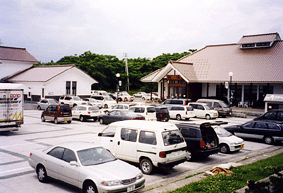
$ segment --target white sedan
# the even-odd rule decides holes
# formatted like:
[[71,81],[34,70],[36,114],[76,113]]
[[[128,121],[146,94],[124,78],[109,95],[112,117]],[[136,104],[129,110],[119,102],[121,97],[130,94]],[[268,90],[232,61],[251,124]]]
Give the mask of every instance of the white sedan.
[[228,131],[225,129],[221,127],[215,127],[214,129],[219,139],[220,151],[222,153],[228,153],[232,151],[238,151],[244,147],[244,140],[232,134]]
[[34,168],[37,174],[38,179],[40,182],[44,182],[48,181],[49,177],[60,180],[73,185],[82,189],[83,193],[92,192],[100,193],[98,192],[133,192],[143,188],[144,187],[145,179],[142,173],[138,168],[116,158],[108,151],[102,147],[92,144],[94,143],[80,142],[69,142],[39,150],[35,150],[30,153],[29,162],[30,166]]

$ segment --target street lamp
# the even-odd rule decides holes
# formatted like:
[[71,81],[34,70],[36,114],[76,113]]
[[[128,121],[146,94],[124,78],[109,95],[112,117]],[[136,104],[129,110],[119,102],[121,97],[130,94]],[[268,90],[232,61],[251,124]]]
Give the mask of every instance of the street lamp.
[[[118,104],[118,100],[119,88],[119,79],[118,81],[117,88],[117,98],[116,99]],[[120,74],[118,73],[116,74],[117,80],[120,76]]]
[[230,81],[229,84],[229,100],[228,98],[229,102],[229,105],[232,106],[232,96],[231,92],[232,88],[231,90],[232,80],[233,72],[229,72]]

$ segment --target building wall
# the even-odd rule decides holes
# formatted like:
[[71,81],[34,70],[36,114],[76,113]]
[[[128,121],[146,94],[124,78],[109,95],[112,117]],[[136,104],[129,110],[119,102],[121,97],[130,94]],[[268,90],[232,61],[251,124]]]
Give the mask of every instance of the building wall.
[[31,67],[34,63],[35,62],[28,62],[18,61],[2,60],[1,58],[0,69],[0,79],[4,78],[5,77],[13,75],[26,69]]
[[[202,83],[202,88],[201,97],[216,97],[216,85],[218,84],[212,83],[208,83],[210,84],[204,83]],[[208,90],[207,88],[208,86]]]

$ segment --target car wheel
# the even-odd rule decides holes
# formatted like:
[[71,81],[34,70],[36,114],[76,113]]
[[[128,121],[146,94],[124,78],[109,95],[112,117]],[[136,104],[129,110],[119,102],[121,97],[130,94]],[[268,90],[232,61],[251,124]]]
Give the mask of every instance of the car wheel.
[[103,118],[100,118],[99,120],[100,124],[104,124],[104,122]]
[[208,113],[205,117],[207,120],[211,119],[211,117]]
[[264,138],[264,142],[267,144],[272,144],[274,140],[271,136],[265,136]]
[[37,176],[39,181],[45,183],[43,182],[47,182],[48,178],[46,170],[43,165],[39,165],[37,168]]
[[146,158],[145,158],[141,160],[140,165],[141,171],[145,174],[151,174],[152,170],[153,170],[153,166],[150,160]]
[[94,119],[93,117],[94,122],[98,121],[97,120],[96,116]]
[[56,117],[54,120],[55,125],[56,124],[58,124],[58,119]]
[[40,110],[41,110],[41,108],[38,104],[37,109]]
[[86,120],[84,118],[81,114],[80,119],[81,123],[82,122]]
[[220,147],[220,152],[223,153],[229,153],[230,151],[229,147],[227,147],[229,146],[225,144],[221,144]]
[[44,122],[45,122],[45,117],[43,116],[41,116],[41,121]]
[[105,103],[104,108],[108,108],[108,105],[106,104]]
[[191,118],[185,118],[186,122],[187,121]]
[[176,119],[180,121],[181,119],[181,115],[177,114],[179,115],[176,115]]
[[145,100],[145,97],[142,97],[142,100]]
[[84,185],[83,192],[84,193],[97,193],[98,192],[96,187],[94,183],[92,182],[88,182]]
[[69,124],[73,121],[70,120],[66,122],[68,123]]

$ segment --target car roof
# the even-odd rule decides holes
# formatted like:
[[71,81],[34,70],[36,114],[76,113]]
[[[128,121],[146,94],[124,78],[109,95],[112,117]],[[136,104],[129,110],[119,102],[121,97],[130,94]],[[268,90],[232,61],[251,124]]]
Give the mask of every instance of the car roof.
[[53,147],[61,146],[59,147],[64,147],[75,151],[91,148],[95,147],[99,147],[101,146],[90,142],[76,141],[71,141],[69,142],[64,142],[56,145]]
[[109,125],[114,126],[118,126],[132,128],[145,130],[156,131],[160,131],[161,128],[165,130],[166,127],[166,130],[175,130],[177,129],[175,124],[166,122],[149,121],[141,120],[126,120],[124,121],[120,121],[114,122]]
[[210,102],[216,101],[220,101],[225,102],[223,100],[215,99],[199,99],[196,101],[212,101]]
[[198,102],[191,102],[188,104],[195,104],[206,105],[207,107],[207,104],[206,103]]

